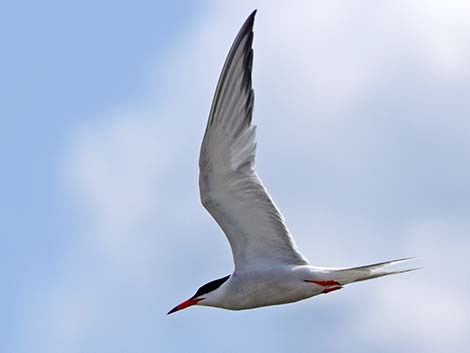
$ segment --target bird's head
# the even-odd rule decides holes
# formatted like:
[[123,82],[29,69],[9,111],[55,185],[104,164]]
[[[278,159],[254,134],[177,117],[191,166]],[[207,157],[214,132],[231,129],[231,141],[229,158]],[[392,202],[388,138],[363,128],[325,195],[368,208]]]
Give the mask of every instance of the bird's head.
[[171,314],[175,312],[186,308],[193,305],[204,305],[206,300],[208,303],[214,295],[217,290],[229,279],[230,275],[212,281],[207,283],[200,287],[192,297],[176,306],[166,314]]

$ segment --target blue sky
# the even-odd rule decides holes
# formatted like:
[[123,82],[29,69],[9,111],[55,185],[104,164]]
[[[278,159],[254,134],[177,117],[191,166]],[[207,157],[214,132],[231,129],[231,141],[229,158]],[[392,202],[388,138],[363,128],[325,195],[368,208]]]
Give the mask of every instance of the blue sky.
[[[470,167],[470,91],[468,2],[444,3],[439,1],[364,3],[299,1],[295,7],[280,1],[256,1],[249,5],[232,2],[48,2],[3,3],[0,9],[1,76],[0,191],[2,282],[0,351],[5,352],[160,352],[268,350],[273,352],[304,351],[339,352],[347,350],[366,352],[401,352],[404,346],[424,353],[438,349],[456,353],[468,346],[470,283],[466,259],[469,246]],[[228,48],[246,16],[256,7],[259,11],[255,25],[254,87],[256,92],[254,120],[258,127],[258,151],[257,168],[306,257],[314,264],[329,266],[359,265],[406,256],[419,256],[423,271],[351,286],[342,291],[292,305],[241,312],[196,308],[168,317],[164,314],[205,282],[232,272],[229,246],[214,222],[198,203],[197,158],[213,91]]]

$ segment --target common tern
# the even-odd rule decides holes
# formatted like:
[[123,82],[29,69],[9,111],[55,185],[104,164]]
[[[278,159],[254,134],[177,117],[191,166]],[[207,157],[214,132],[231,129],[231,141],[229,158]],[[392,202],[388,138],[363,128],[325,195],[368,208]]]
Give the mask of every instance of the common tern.
[[312,266],[298,250],[281,214],[254,170],[256,145],[255,138],[255,126],[251,124],[254,99],[251,74],[253,61],[252,41],[256,9],[247,19],[241,28],[228,54],[216,88],[200,152],[199,166],[200,170],[199,183],[201,202],[219,225],[229,241],[233,255],[235,269],[232,274],[212,281],[200,287],[192,297],[178,305],[167,313],[170,314],[193,305],[209,306],[233,310],[240,310],[294,302],[318,295],[335,291],[350,283],[415,270],[411,269],[388,271],[384,270],[387,266],[411,260],[407,258],[358,267],[342,268],[329,268]]

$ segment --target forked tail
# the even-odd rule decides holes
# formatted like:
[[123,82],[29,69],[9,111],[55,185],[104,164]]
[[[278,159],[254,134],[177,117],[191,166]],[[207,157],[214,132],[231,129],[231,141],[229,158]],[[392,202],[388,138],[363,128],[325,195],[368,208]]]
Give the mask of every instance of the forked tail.
[[385,268],[389,266],[413,260],[415,258],[405,258],[396,260],[384,262],[363,266],[351,268],[340,269],[335,272],[335,276],[337,281],[342,285],[346,284],[380,277],[385,276],[413,271],[420,268],[415,268],[399,270],[391,271],[386,271]]

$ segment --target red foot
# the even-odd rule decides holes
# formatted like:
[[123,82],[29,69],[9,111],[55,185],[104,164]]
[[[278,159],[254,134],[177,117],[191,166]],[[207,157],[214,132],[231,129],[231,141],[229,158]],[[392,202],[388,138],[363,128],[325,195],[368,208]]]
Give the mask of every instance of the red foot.
[[305,282],[313,283],[322,286],[333,286],[338,285],[339,287],[340,283],[339,282],[332,280],[321,280],[319,281],[305,280]]
[[341,286],[339,287],[328,288],[322,291],[322,294],[324,294],[337,290],[341,289],[342,288]]
[[342,287],[339,282],[332,280],[321,280],[317,281],[309,280],[305,280],[305,282],[313,283],[321,286],[328,287],[330,288],[325,288],[321,293],[325,294],[333,291],[341,289]]

